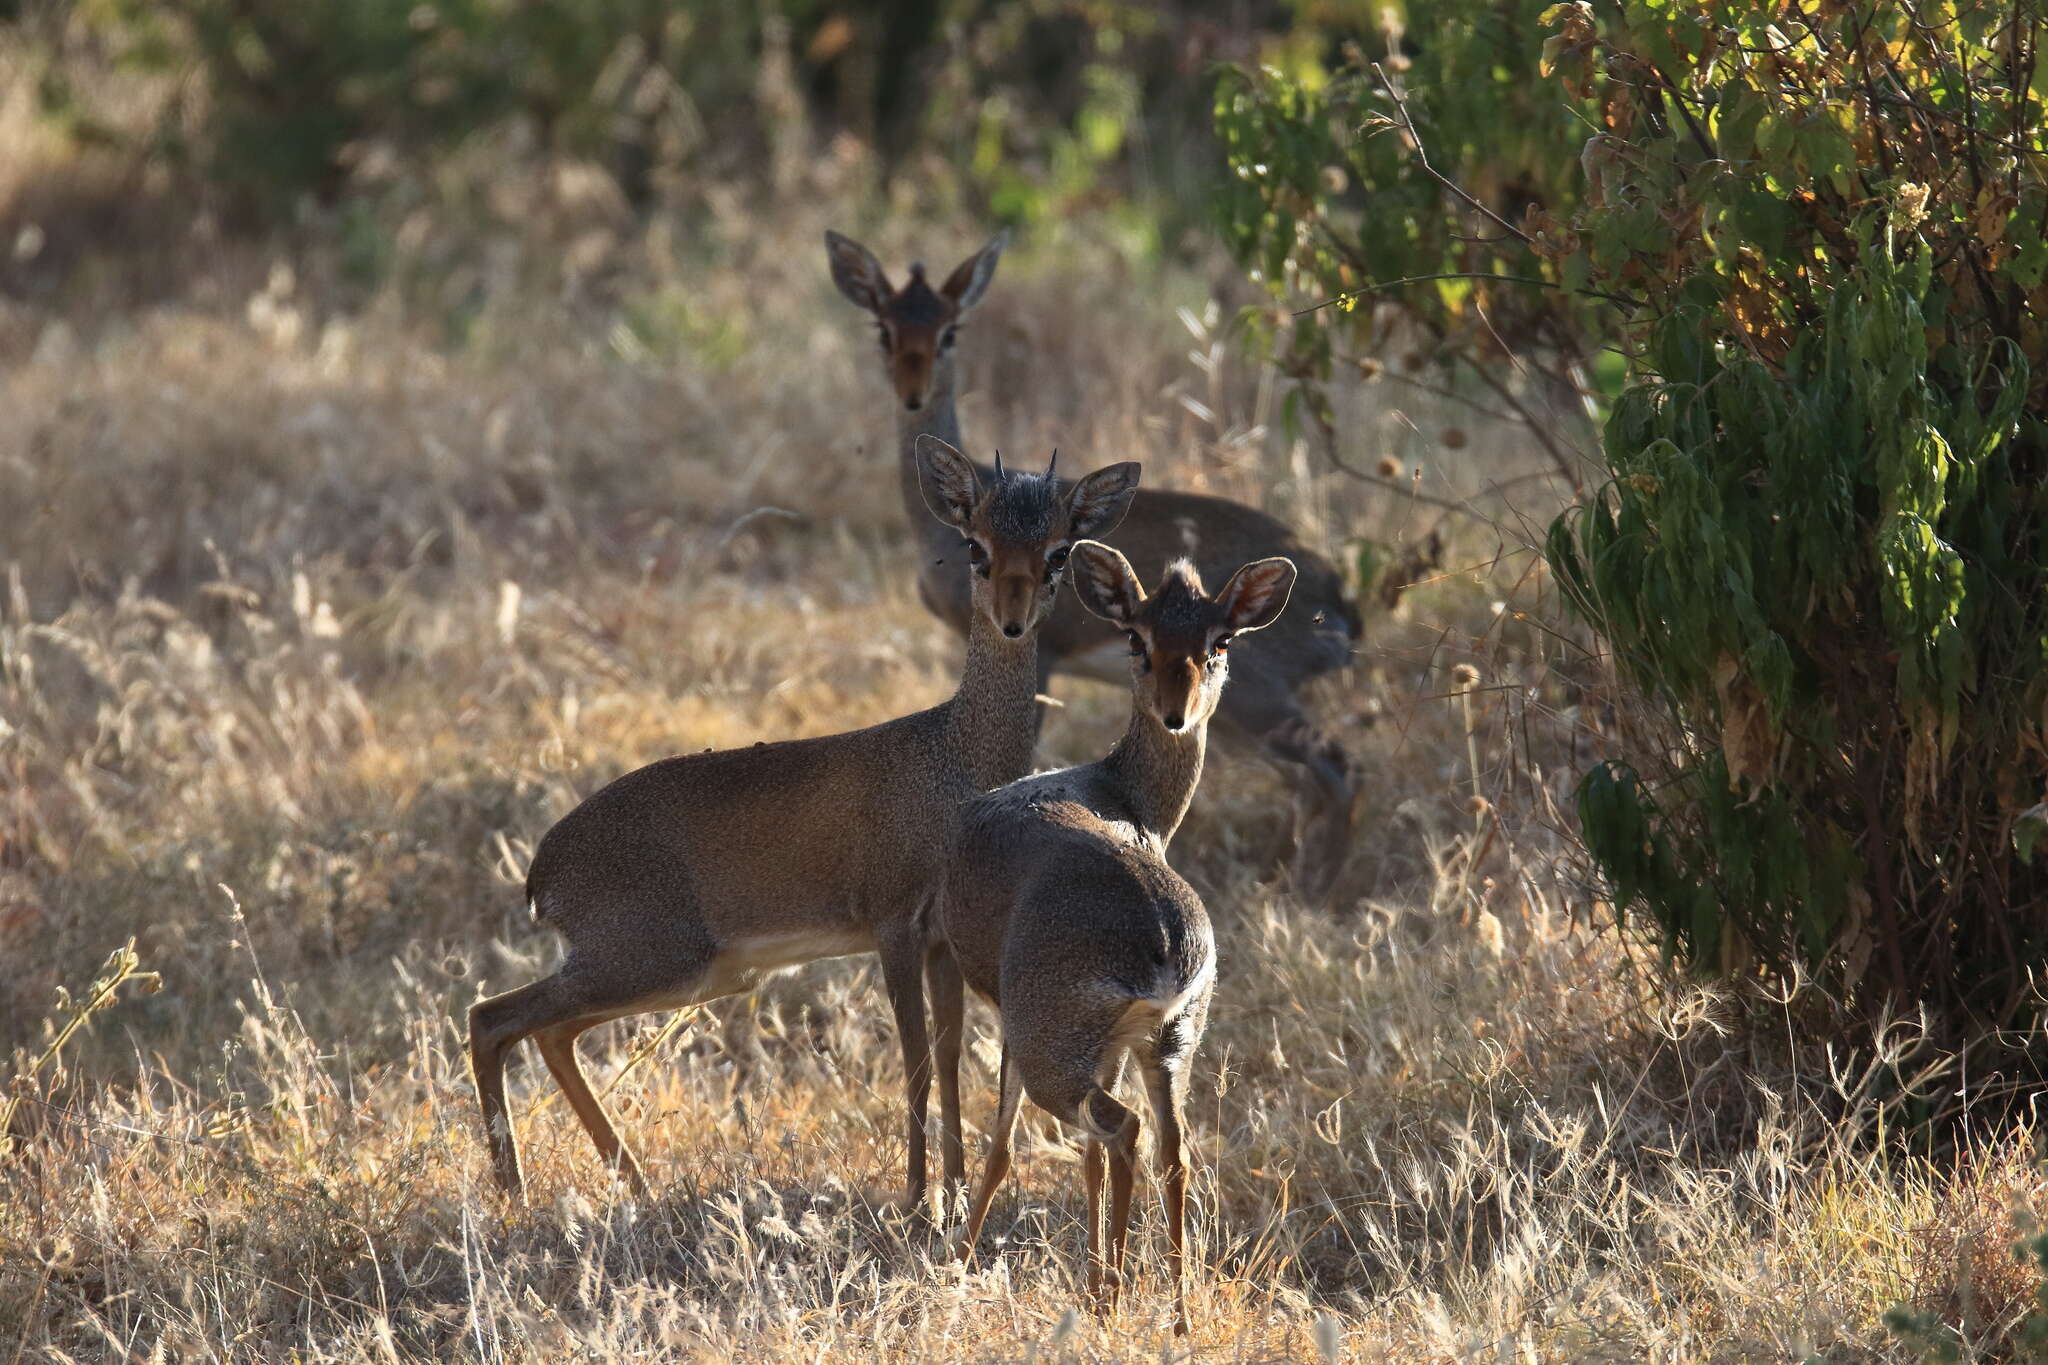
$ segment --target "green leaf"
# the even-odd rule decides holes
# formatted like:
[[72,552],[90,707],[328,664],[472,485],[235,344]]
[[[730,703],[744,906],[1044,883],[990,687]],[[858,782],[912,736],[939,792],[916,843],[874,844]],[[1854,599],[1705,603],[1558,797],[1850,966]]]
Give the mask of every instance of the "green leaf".
[[1742,160],[1755,156],[1757,131],[1767,108],[1764,98],[1743,79],[1734,79],[1723,85],[1716,109],[1715,133],[1717,147],[1723,157],[1732,160]]
[[1361,537],[1356,543],[1354,562],[1355,576],[1354,580],[1355,590],[1361,597],[1371,592],[1385,566],[1386,556],[1384,548],[1376,541]]
[[1591,262],[1585,250],[1576,250],[1566,256],[1559,267],[1560,281],[1565,289],[1577,292],[1588,288],[1591,276]]

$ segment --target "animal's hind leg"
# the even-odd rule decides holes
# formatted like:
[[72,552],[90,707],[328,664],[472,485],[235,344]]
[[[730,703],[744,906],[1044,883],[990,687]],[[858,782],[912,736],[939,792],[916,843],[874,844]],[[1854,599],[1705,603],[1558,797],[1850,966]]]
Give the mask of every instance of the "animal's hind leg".
[[510,1114],[504,1092],[504,1066],[506,1055],[518,1041],[563,1018],[565,992],[559,974],[475,1003],[469,1012],[469,1060],[482,1114],[486,1140],[499,1184],[516,1200],[521,1194],[523,1184]]
[[898,1028],[905,1073],[907,1109],[907,1173],[903,1207],[905,1214],[917,1214],[925,1209],[928,1169],[926,1128],[931,1084],[932,1064],[922,972],[928,950],[921,938],[906,932],[886,938],[879,946],[884,982]]
[[1115,1310],[1123,1280],[1123,1265],[1135,1176],[1135,1154],[1140,1125],[1137,1117],[1102,1088],[1095,1087],[1080,1107],[1083,1125],[1101,1141],[1107,1155],[1110,1190],[1106,1254],[1102,1259],[1099,1281],[1091,1266],[1091,1282],[1099,1286],[1095,1295],[1097,1312],[1106,1314]]
[[964,1261],[971,1259],[997,1188],[1009,1169],[1013,1129],[1023,1090],[1021,1074],[1012,1062],[1006,1043],[1000,1070],[1000,1095],[998,1113],[992,1130],[989,1152],[982,1182],[963,1229],[958,1258]]
[[1168,1270],[1172,1283],[1175,1334],[1184,1336],[1188,1330],[1185,1296],[1185,1215],[1187,1174],[1184,1153],[1183,1115],[1187,1072],[1185,1057],[1156,1059],[1145,1067],[1148,1095],[1157,1131],[1157,1164],[1169,1238]]
[[591,1090],[580,1068],[575,1049],[576,1040],[600,1020],[578,1020],[545,1027],[534,1035],[537,1046],[554,1077],[603,1158],[615,1168],[641,1198],[648,1198],[649,1188],[638,1161],[617,1134],[599,1099]]
[[[1107,1166],[1107,1152],[1104,1144],[1090,1131],[1085,1143],[1083,1163],[1088,1225],[1085,1247],[1087,1291],[1091,1300],[1099,1301],[1104,1291],[1103,1273],[1103,1239],[1104,1226],[1102,1192]],[[1107,1069],[1100,1081],[1102,1089],[1113,1094],[1121,1078],[1125,1057],[1121,1055]]]
[[1085,1245],[1086,1289],[1091,1301],[1099,1302],[1103,1292],[1102,1261],[1102,1242],[1103,1220],[1102,1196],[1106,1166],[1105,1145],[1091,1134],[1086,1138],[1082,1158],[1086,1199],[1087,1228]]
[[[504,1055],[521,1039],[534,1035],[545,1061],[602,1154],[617,1163],[643,1192],[636,1165],[587,1086],[573,1053],[573,1040],[595,1024],[659,1008],[673,1008],[737,988],[741,978],[714,978],[704,966],[677,971],[672,958],[637,972],[579,969],[573,957],[549,978],[479,1002],[470,1010],[470,1057],[489,1142],[500,1183],[517,1198],[523,1184],[503,1084]],[[696,983],[698,995],[679,988],[679,983]]]

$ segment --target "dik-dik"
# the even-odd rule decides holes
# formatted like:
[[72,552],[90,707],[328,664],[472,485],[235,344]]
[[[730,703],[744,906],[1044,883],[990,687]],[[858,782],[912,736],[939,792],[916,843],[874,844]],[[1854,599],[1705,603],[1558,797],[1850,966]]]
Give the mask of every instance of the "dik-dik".
[[926,1174],[924,1122],[930,1071],[922,972],[927,952],[925,907],[938,884],[947,829],[963,801],[1028,772],[1035,731],[1036,639],[1076,541],[1114,529],[1138,484],[1139,465],[1118,463],[1068,485],[1051,476],[997,472],[986,476],[946,442],[926,436],[916,451],[921,501],[962,552],[954,569],[971,604],[965,668],[955,696],[931,709],[850,733],[666,759],[625,775],[594,794],[546,833],[532,861],[525,888],[532,912],[567,940],[566,958],[553,976],[475,1004],[469,1015],[471,1063],[497,1177],[516,1196],[522,1179],[502,1081],[506,1053],[530,1036],[600,1152],[642,1193],[646,1181],[579,1069],[574,1042],[599,1022],[650,1011],[669,1010],[749,990],[769,973],[828,957],[875,951],[900,1034],[910,1109],[907,1202],[922,1205]]
[[[985,1173],[964,1229],[961,1254],[970,1256],[998,1185],[1006,1173],[1020,1089],[1050,1113],[1087,1133],[1088,1284],[1100,1310],[1112,1309],[1120,1285],[1140,1120],[1112,1096],[1128,1055],[1136,1059],[1149,1094],[1168,1229],[1176,1331],[1185,1332],[1183,1111],[1191,1059],[1204,1031],[1216,967],[1211,923],[1197,894],[1166,862],[1165,851],[1200,781],[1207,724],[1219,707],[1236,642],[1280,618],[1297,571],[1285,557],[1243,565],[1212,598],[1192,563],[1176,560],[1149,597],[1121,553],[1090,541],[1074,547],[1075,590],[1087,609],[1125,634],[1134,700],[1128,730],[1106,756],[1095,763],[1023,779],[972,801],[960,817],[938,904],[938,933],[959,976],[949,981],[934,963],[937,1051],[949,1184],[959,1160],[960,977],[998,1006],[1002,1031],[1001,1096]],[[1102,1250],[1101,1186],[1106,1152],[1110,1189],[1106,1255]]]
[[[1359,779],[1349,756],[1313,719],[1301,700],[1308,682],[1346,664],[1362,637],[1361,618],[1338,569],[1274,517],[1226,499],[1147,487],[1137,494],[1123,523],[1108,540],[1149,576],[1184,555],[1215,581],[1250,559],[1283,555],[1298,565],[1295,612],[1243,651],[1217,717],[1223,736],[1276,762],[1290,776],[1297,793],[1295,880],[1307,895],[1325,895],[1347,855]],[[919,561],[919,592],[926,607],[961,634],[968,632],[972,605],[958,565],[958,541],[926,519],[918,489],[914,452],[918,437],[931,433],[957,446],[962,442],[955,402],[958,340],[966,318],[990,286],[1005,239],[997,237],[934,288],[918,265],[901,287],[894,286],[872,253],[844,236],[825,234],[832,276],[842,294],[875,318],[897,427],[899,479],[905,510],[923,534],[926,552]],[[1055,671],[1121,682],[1121,640],[1115,627],[1063,601],[1040,633],[1041,679]]]

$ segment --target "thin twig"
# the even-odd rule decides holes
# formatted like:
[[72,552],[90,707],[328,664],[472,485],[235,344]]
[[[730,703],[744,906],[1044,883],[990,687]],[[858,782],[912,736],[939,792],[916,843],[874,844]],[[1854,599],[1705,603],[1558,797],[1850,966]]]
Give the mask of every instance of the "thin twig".
[[1455,196],[1514,237],[1533,247],[1533,242],[1525,233],[1433,167],[1429,161],[1425,146],[1417,131],[1404,99],[1384,73],[1379,63],[1372,64],[1373,72],[1400,116],[1402,128],[1413,145],[1418,163],[1424,171]]
[[[1533,248],[1535,244],[1528,234],[1493,210],[1433,166],[1404,98],[1384,72],[1378,62],[1371,65],[1375,76],[1400,117],[1400,127],[1414,149],[1417,162],[1426,173],[1447,191],[1501,229],[1507,235]],[[1645,303],[1640,299],[1598,290],[1580,288],[1567,291],[1612,302],[1630,314]],[[1553,282],[1520,277],[1460,274],[1416,277],[1422,279],[1460,278],[1492,278],[1564,290],[1565,286]],[[1378,288],[1413,281],[1403,280],[1352,292],[1352,296]]]

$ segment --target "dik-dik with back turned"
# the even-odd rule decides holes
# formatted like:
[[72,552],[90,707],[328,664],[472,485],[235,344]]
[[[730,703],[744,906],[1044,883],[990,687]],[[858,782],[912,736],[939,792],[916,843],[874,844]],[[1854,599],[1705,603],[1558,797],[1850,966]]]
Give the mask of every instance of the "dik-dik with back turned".
[[492,1157],[499,1180],[516,1195],[522,1180],[502,1079],[506,1053],[530,1036],[600,1152],[640,1191],[646,1181],[580,1071],[574,1045],[581,1033],[609,1019],[684,1006],[748,990],[770,973],[826,957],[877,951],[901,1040],[910,1107],[908,1201],[921,1205],[925,1187],[925,1114],[930,1072],[922,973],[928,944],[924,910],[938,883],[946,832],[963,801],[1028,771],[1035,730],[1036,640],[1076,540],[1114,528],[1139,481],[1137,464],[1116,464],[1070,484],[1030,474],[981,475],[957,449],[927,436],[917,450],[921,499],[966,554],[956,570],[972,602],[963,680],[953,698],[931,709],[851,733],[667,759],[622,776],[583,802],[543,837],[528,873],[526,892],[535,915],[567,940],[566,959],[551,977],[477,1003],[470,1013],[470,1055]]
[[[1165,851],[1200,781],[1208,721],[1219,707],[1235,642],[1279,619],[1297,573],[1289,560],[1273,557],[1242,566],[1212,598],[1191,563],[1177,560],[1149,597],[1120,553],[1091,541],[1074,548],[1075,591],[1089,610],[1125,634],[1134,705],[1125,737],[1099,762],[1020,780],[972,801],[959,819],[937,906],[939,936],[950,955],[934,962],[937,1050],[949,1183],[958,1160],[960,979],[997,1004],[1002,1028],[1001,1096],[987,1166],[963,1233],[962,1255],[970,1255],[1008,1162],[1020,1092],[1089,1136],[1084,1165],[1088,1202],[1088,1282],[1099,1309],[1113,1308],[1120,1284],[1140,1121],[1112,1095],[1128,1056],[1137,1060],[1149,1095],[1166,1213],[1176,1331],[1186,1331],[1184,1272],[1186,1172],[1183,1113],[1191,1060],[1204,1030],[1216,972],[1210,920],[1197,894],[1166,862]],[[1110,1188],[1105,1252],[1101,1194],[1105,1154]]]

